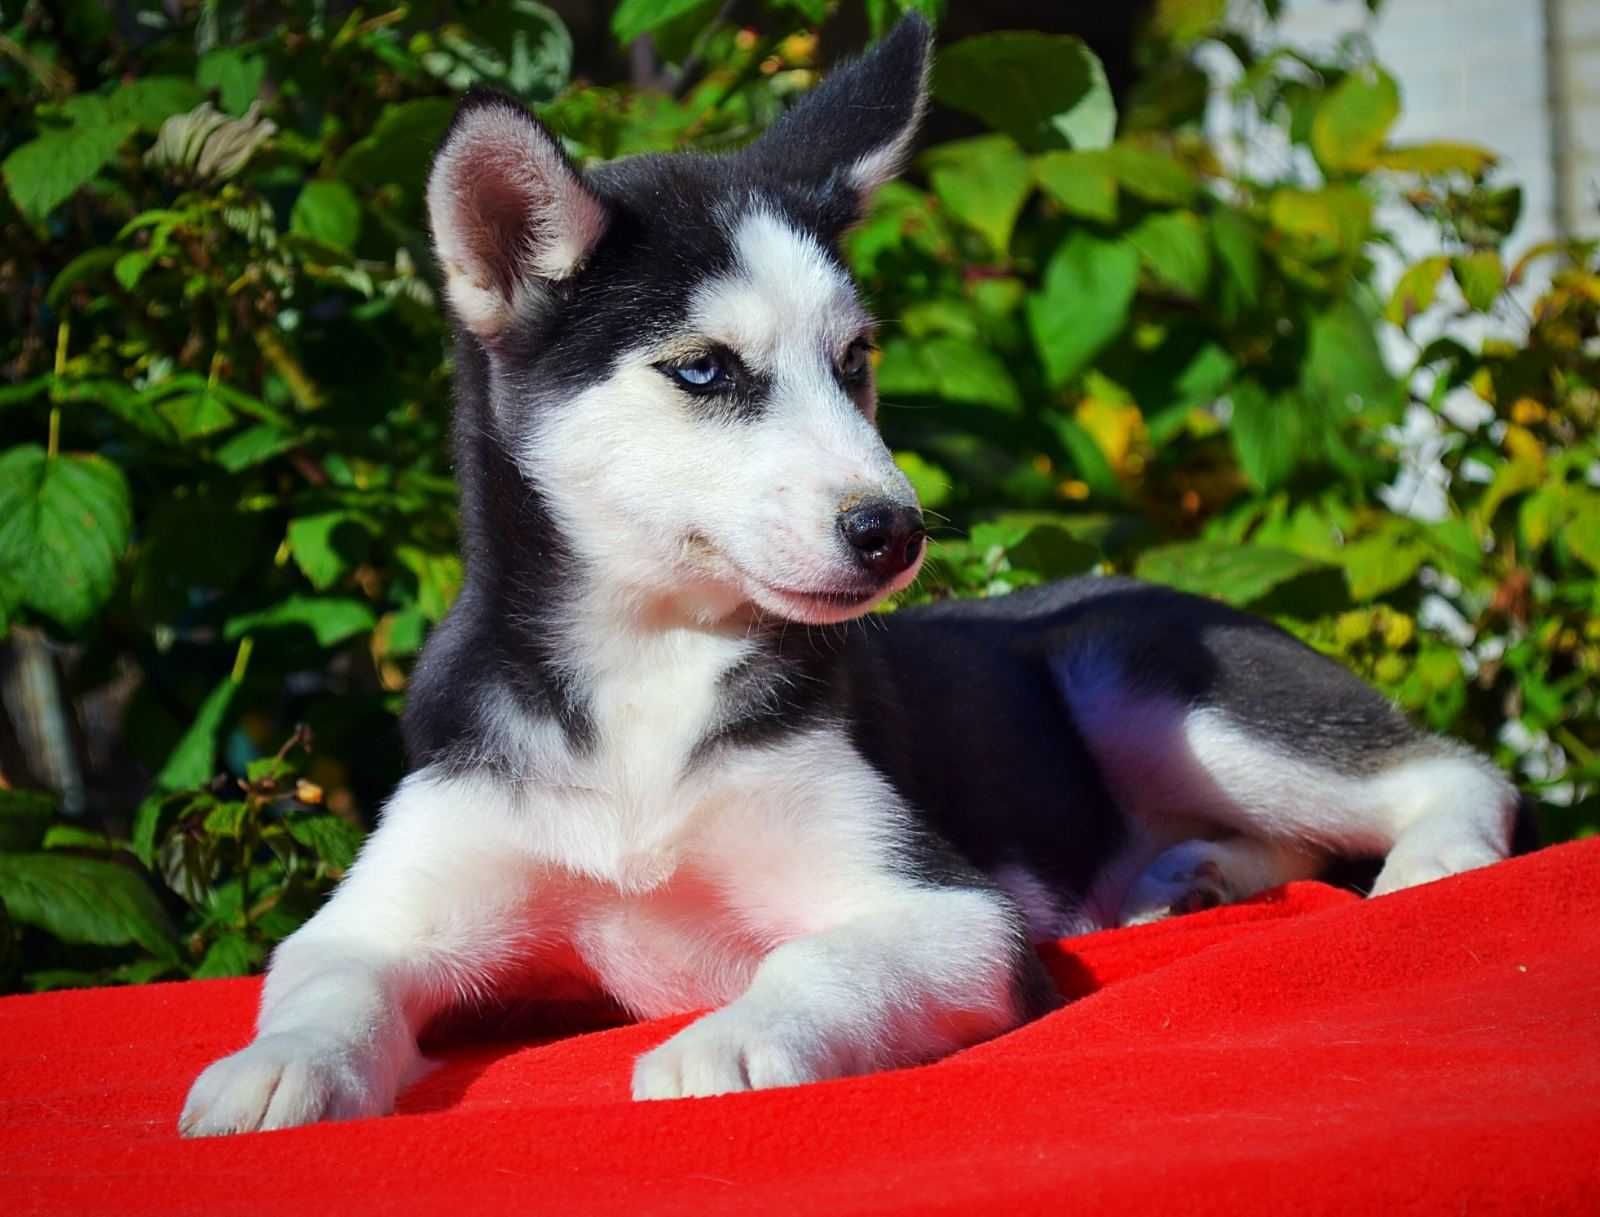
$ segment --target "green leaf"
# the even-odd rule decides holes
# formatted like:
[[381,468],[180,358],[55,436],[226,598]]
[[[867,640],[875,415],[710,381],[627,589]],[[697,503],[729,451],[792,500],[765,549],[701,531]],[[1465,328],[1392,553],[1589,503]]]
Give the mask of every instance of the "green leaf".
[[29,854],[0,854],[0,895],[13,920],[44,930],[64,942],[108,946],[136,945],[167,959],[176,954],[173,929],[153,890],[134,869],[109,860],[56,853]]
[[1223,346],[1212,339],[1207,328],[1177,328],[1168,331],[1164,341],[1154,348],[1124,351],[1123,361],[1105,370],[1117,381],[1123,384],[1144,415],[1152,442],[1160,446],[1189,425],[1194,409],[1209,410],[1226,391],[1239,365]]
[[164,827],[176,813],[195,805],[195,800],[185,796],[173,797],[174,792],[193,790],[209,783],[215,773],[222,732],[240,685],[231,675],[218,683],[207,696],[152,782],[152,791],[137,808],[130,834],[130,844],[136,856],[149,868],[156,864],[159,843]]
[[[1000,517],[993,523],[1001,528],[1017,527],[1024,530],[1021,536],[1006,546],[1007,557],[1013,569],[1029,571],[1040,576],[1042,580],[1054,580],[1084,573],[1090,570],[1099,562],[1101,555],[1096,547],[1078,538],[1060,524],[1054,521],[1020,513]],[[980,528],[973,530],[973,540],[980,539]]]
[[53,210],[91,180],[114,159],[123,142],[136,131],[135,123],[113,120],[103,114],[100,120],[48,129],[38,137],[14,149],[0,166],[0,172],[20,212],[31,221],[42,222]]
[[113,268],[113,274],[119,284],[127,291],[133,291],[149,266],[155,262],[157,256],[149,250],[132,250],[118,257]]
[[1407,327],[1412,319],[1432,306],[1439,283],[1448,264],[1448,260],[1441,256],[1425,258],[1407,269],[1396,283],[1385,311],[1385,317],[1393,324],[1403,329]]
[[449,123],[455,107],[451,99],[434,97],[418,99],[386,106],[371,134],[352,145],[341,157],[336,168],[337,177],[357,190],[373,190],[386,185],[398,185],[404,193],[408,204],[420,214],[426,175],[431,156]]
[[1600,500],[1590,496],[1583,503],[1563,529],[1561,535],[1568,550],[1589,566],[1591,570],[1600,573]]
[[1070,458],[1079,478],[1086,483],[1095,494],[1102,498],[1119,500],[1124,497],[1123,488],[1105,453],[1088,430],[1070,418],[1056,414],[1048,414],[1044,420],[1055,434],[1062,447]]
[[327,590],[365,552],[368,536],[364,520],[352,512],[332,511],[293,519],[288,526],[287,540],[296,563],[318,591]]
[[235,422],[235,415],[224,402],[222,395],[208,388],[198,393],[180,393],[161,401],[157,408],[161,416],[168,422],[181,440],[197,439],[225,430]]
[[1505,272],[1500,256],[1495,250],[1484,250],[1450,259],[1453,274],[1469,306],[1480,312],[1489,312],[1505,286]]
[[248,812],[245,802],[238,800],[219,803],[206,813],[202,821],[202,828],[208,837],[236,840],[240,838],[249,820]]
[[714,0],[664,0],[623,0],[612,13],[611,28],[614,35],[624,45],[631,43],[637,38],[699,9],[710,8]]
[[1190,45],[1212,31],[1226,14],[1227,0],[1158,0],[1149,19],[1149,28],[1151,32],[1180,46]]
[[1361,252],[1371,227],[1372,204],[1366,194],[1356,186],[1333,186],[1315,191],[1285,188],[1274,191],[1268,202],[1268,218],[1274,228],[1299,243],[1306,258],[1315,261],[1337,258],[1352,258]]
[[1260,239],[1254,226],[1236,212],[1220,208],[1211,216],[1211,235],[1217,257],[1216,262],[1224,317],[1233,318],[1257,307],[1261,299]]
[[1211,248],[1206,227],[1198,215],[1188,211],[1154,212],[1128,233],[1128,239],[1138,251],[1145,266],[1159,282],[1192,299],[1198,299],[1204,292],[1211,277]]
[[1394,171],[1431,175],[1460,172],[1476,177],[1497,163],[1498,157],[1493,153],[1476,145],[1452,142],[1430,142],[1421,144],[1387,147],[1376,156],[1376,166]]
[[63,849],[74,850],[94,850],[98,852],[109,852],[122,847],[120,843],[101,832],[69,824],[57,823],[51,825],[36,845],[45,850]]
[[1150,202],[1167,205],[1184,206],[1192,204],[1199,194],[1199,184],[1183,164],[1167,153],[1133,144],[1119,143],[1103,151],[1103,162],[1124,189]]
[[26,404],[45,394],[51,387],[55,380],[53,375],[46,373],[20,383],[0,387],[0,408],[12,405]]
[[1247,381],[1235,386],[1232,395],[1232,412],[1229,425],[1234,447],[1241,469],[1252,484],[1260,490],[1272,490],[1287,481],[1300,463],[1307,447],[1307,430],[1304,404],[1292,396],[1270,396],[1258,383]]
[[1003,258],[1009,247],[1012,230],[1033,185],[1028,162],[1012,139],[996,134],[945,144],[930,150],[923,159],[934,194],[953,216],[982,234],[996,254]]
[[71,288],[85,279],[96,276],[113,267],[124,254],[115,247],[99,246],[78,254],[57,274],[46,294],[46,304],[53,309],[59,309]]
[[1084,230],[1076,230],[1057,248],[1045,271],[1041,291],[1028,297],[1026,308],[1030,329],[1051,385],[1061,385],[1082,370],[1125,327],[1137,285],[1140,259],[1138,251],[1126,241],[1101,239]]
[[1325,564],[1289,551],[1260,546],[1208,541],[1196,541],[1155,548],[1142,553],[1135,567],[1138,576],[1194,593],[1213,596],[1240,608],[1260,600],[1275,588],[1297,578],[1325,568]]
[[1377,162],[1379,150],[1400,112],[1399,91],[1394,79],[1380,68],[1369,65],[1349,73],[1318,105],[1311,128],[1311,147],[1320,165],[1329,172],[1360,171],[1372,168]]
[[314,180],[307,183],[298,196],[291,212],[290,231],[344,252],[352,250],[360,232],[362,215],[360,203],[349,186],[340,181]]
[[251,426],[235,435],[214,452],[214,459],[227,471],[237,473],[261,463],[297,445],[301,438],[293,432],[270,423],[262,423]]
[[149,134],[156,134],[167,117],[191,110],[203,100],[203,90],[191,80],[175,76],[146,76],[123,84],[105,100],[107,117],[114,123],[126,123]]
[[95,455],[63,455],[52,458],[38,445],[22,445],[0,456],[0,569],[9,573],[16,585],[19,601],[68,630],[79,630],[89,622],[115,589],[119,561],[128,543],[131,520],[130,493],[120,468]]
[[921,342],[898,339],[885,344],[878,375],[879,393],[885,397],[935,395],[952,402],[993,407],[1011,413],[1019,413],[1023,406],[1021,395],[1004,361],[992,349],[973,340],[941,334]]
[[290,819],[285,824],[295,840],[313,850],[319,859],[331,868],[342,871],[348,868],[353,861],[363,838],[362,832],[352,824],[330,813]]
[[196,81],[205,90],[217,89],[222,110],[233,116],[242,116],[259,94],[265,75],[266,66],[263,56],[229,47],[212,50],[200,58],[196,70]]
[[1546,546],[1569,516],[1571,511],[1568,489],[1564,484],[1556,483],[1542,488],[1525,498],[1519,509],[1519,527],[1523,544],[1530,552],[1537,552]]
[[55,813],[57,804],[54,796],[44,791],[0,789],[0,851],[24,851],[38,848]]
[[113,380],[57,381],[55,387],[55,398],[58,403],[81,402],[91,403],[115,417],[148,438],[163,443],[171,443],[175,438],[172,428],[156,409],[151,391],[136,392],[124,384]]
[[222,727],[228,715],[239,686],[230,676],[223,679],[211,690],[153,780],[153,789],[162,793],[201,787],[208,783],[216,773],[216,761]]
[[1545,472],[1543,460],[1520,454],[1499,467],[1483,496],[1475,506],[1474,513],[1481,524],[1487,527],[1492,524],[1495,516],[1503,503],[1528,491],[1539,488],[1543,484]]
[[334,646],[353,636],[370,630],[376,621],[371,610],[365,603],[350,599],[292,596],[266,609],[233,618],[225,624],[225,637],[234,639],[256,630],[293,627],[305,627],[312,631],[319,646],[326,648]]
[[895,462],[911,483],[921,506],[926,509],[935,509],[943,505],[949,498],[952,483],[949,473],[912,451],[901,451],[894,453]]
[[258,968],[264,957],[265,948],[238,931],[230,931],[222,934],[209,946],[205,955],[191,975],[198,979],[219,978],[249,975]]
[[1367,411],[1374,419],[1398,413],[1404,389],[1389,371],[1382,354],[1372,320],[1352,301],[1340,301],[1309,318],[1307,355],[1301,371],[1301,391],[1308,400],[1325,408],[1330,418],[1346,417],[1354,411]]
[[1100,62],[1079,37],[1018,31],[977,35],[943,48],[934,66],[932,92],[941,103],[979,117],[989,126],[1008,134],[1025,147],[1103,148],[1110,143],[1115,130],[1115,102]]
[[460,589],[463,577],[463,567],[456,553],[427,551],[415,546],[399,546],[395,555],[416,576],[418,583],[418,604],[429,620],[436,623],[444,618]]
[[1351,595],[1358,601],[1371,600],[1410,581],[1427,557],[1430,550],[1404,525],[1387,527],[1375,534],[1353,542],[1346,546],[1340,555]]
[[1039,186],[1067,212],[1105,223],[1115,222],[1117,215],[1117,181],[1102,155],[1096,152],[1058,151],[1040,154],[1032,162],[1035,179]]

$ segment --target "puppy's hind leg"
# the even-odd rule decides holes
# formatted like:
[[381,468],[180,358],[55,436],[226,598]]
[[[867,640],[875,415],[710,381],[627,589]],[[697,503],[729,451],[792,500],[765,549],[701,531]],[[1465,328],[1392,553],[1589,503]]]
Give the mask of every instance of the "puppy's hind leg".
[[1442,740],[1431,740],[1431,754],[1400,762],[1370,779],[1373,800],[1388,814],[1393,840],[1371,894],[1383,895],[1502,860],[1509,855],[1520,799],[1510,782],[1489,762]]
[[504,818],[496,794],[486,782],[420,772],[405,780],[348,876],[322,910],[277,948],[264,988],[256,1038],[247,1047],[210,1065],[191,1087],[178,1127],[188,1137],[242,1132],[385,1114],[420,1061],[415,1034],[428,1019],[452,1001],[482,993],[520,947],[518,906],[528,898],[529,868],[499,830]]
[[1280,842],[1236,836],[1217,840],[1196,838],[1180,842],[1164,850],[1136,879],[1124,899],[1118,923],[1125,926],[1152,922],[1169,916],[1241,901],[1287,882],[1316,877],[1326,865],[1326,856],[1321,852]]

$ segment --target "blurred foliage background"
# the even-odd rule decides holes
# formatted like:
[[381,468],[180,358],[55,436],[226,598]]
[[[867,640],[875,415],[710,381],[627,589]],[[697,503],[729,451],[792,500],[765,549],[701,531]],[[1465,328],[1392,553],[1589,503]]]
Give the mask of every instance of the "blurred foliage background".
[[[450,368],[420,189],[456,92],[481,82],[522,98],[585,160],[674,148],[731,149],[755,136],[836,57],[882,31],[911,0],[654,0],[350,5],[329,0],[28,0],[0,31],[0,635],[0,990],[246,972],[312,910],[341,872],[403,765],[395,722],[415,654],[460,584],[447,430]],[[1267,614],[1370,679],[1414,715],[1489,752],[1541,798],[1547,841],[1593,831],[1600,818],[1596,672],[1600,665],[1600,454],[1596,451],[1599,278],[1591,245],[1507,249],[1521,196],[1470,143],[1394,144],[1400,90],[1358,38],[1319,61],[1273,41],[1279,0],[1258,0],[1250,35],[1230,27],[1222,0],[1153,0],[1125,6],[914,0],[942,24],[929,134],[910,174],[884,190],[846,250],[885,326],[878,358],[885,433],[942,527],[917,597],[990,594],[1081,570],[1129,570]],[[1391,293],[1376,290],[1378,261],[1395,253],[1379,204],[1424,216],[1446,251],[1408,267]],[[1445,505],[1421,519],[1395,488],[1421,411]],[[1533,272],[1549,286],[1509,340],[1461,341],[1444,322],[1517,310],[1508,293]]]

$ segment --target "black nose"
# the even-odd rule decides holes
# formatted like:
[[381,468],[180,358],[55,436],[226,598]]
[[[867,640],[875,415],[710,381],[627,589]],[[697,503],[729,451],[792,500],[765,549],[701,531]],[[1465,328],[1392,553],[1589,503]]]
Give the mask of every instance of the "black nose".
[[919,510],[883,500],[868,500],[838,515],[838,528],[862,566],[876,576],[887,580],[913,566],[920,554],[925,536],[924,522]]

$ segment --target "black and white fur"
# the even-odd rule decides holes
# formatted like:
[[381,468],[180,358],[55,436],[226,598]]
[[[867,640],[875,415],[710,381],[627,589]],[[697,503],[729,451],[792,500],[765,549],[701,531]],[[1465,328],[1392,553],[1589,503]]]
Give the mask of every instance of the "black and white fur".
[[[805,1082],[926,1061],[1015,1027],[1054,1004],[1030,942],[1231,900],[1317,873],[1333,855],[1386,856],[1375,893],[1390,892],[1505,857],[1518,796],[1494,767],[1456,744],[1419,732],[1370,688],[1268,624],[1201,599],[1119,578],[1083,578],[1002,598],[854,619],[914,578],[921,552],[913,492],[879,439],[863,344],[872,327],[839,257],[838,238],[904,157],[924,102],[929,32],[910,17],[865,58],[837,72],[755,144],[734,156],[642,156],[578,172],[545,129],[511,101],[483,94],[465,99],[434,164],[427,198],[458,340],[456,439],[465,531],[466,587],[417,668],[404,727],[415,763],[342,886],[273,957],[254,1042],[201,1074],[180,1119],[186,1134],[226,1133],[385,1113],[419,1065],[418,1030],[447,1009],[579,982],[645,1018],[714,1009],[636,1063],[632,1091],[640,1099],[709,1095]],[[883,562],[848,529],[867,510],[903,549]]]

